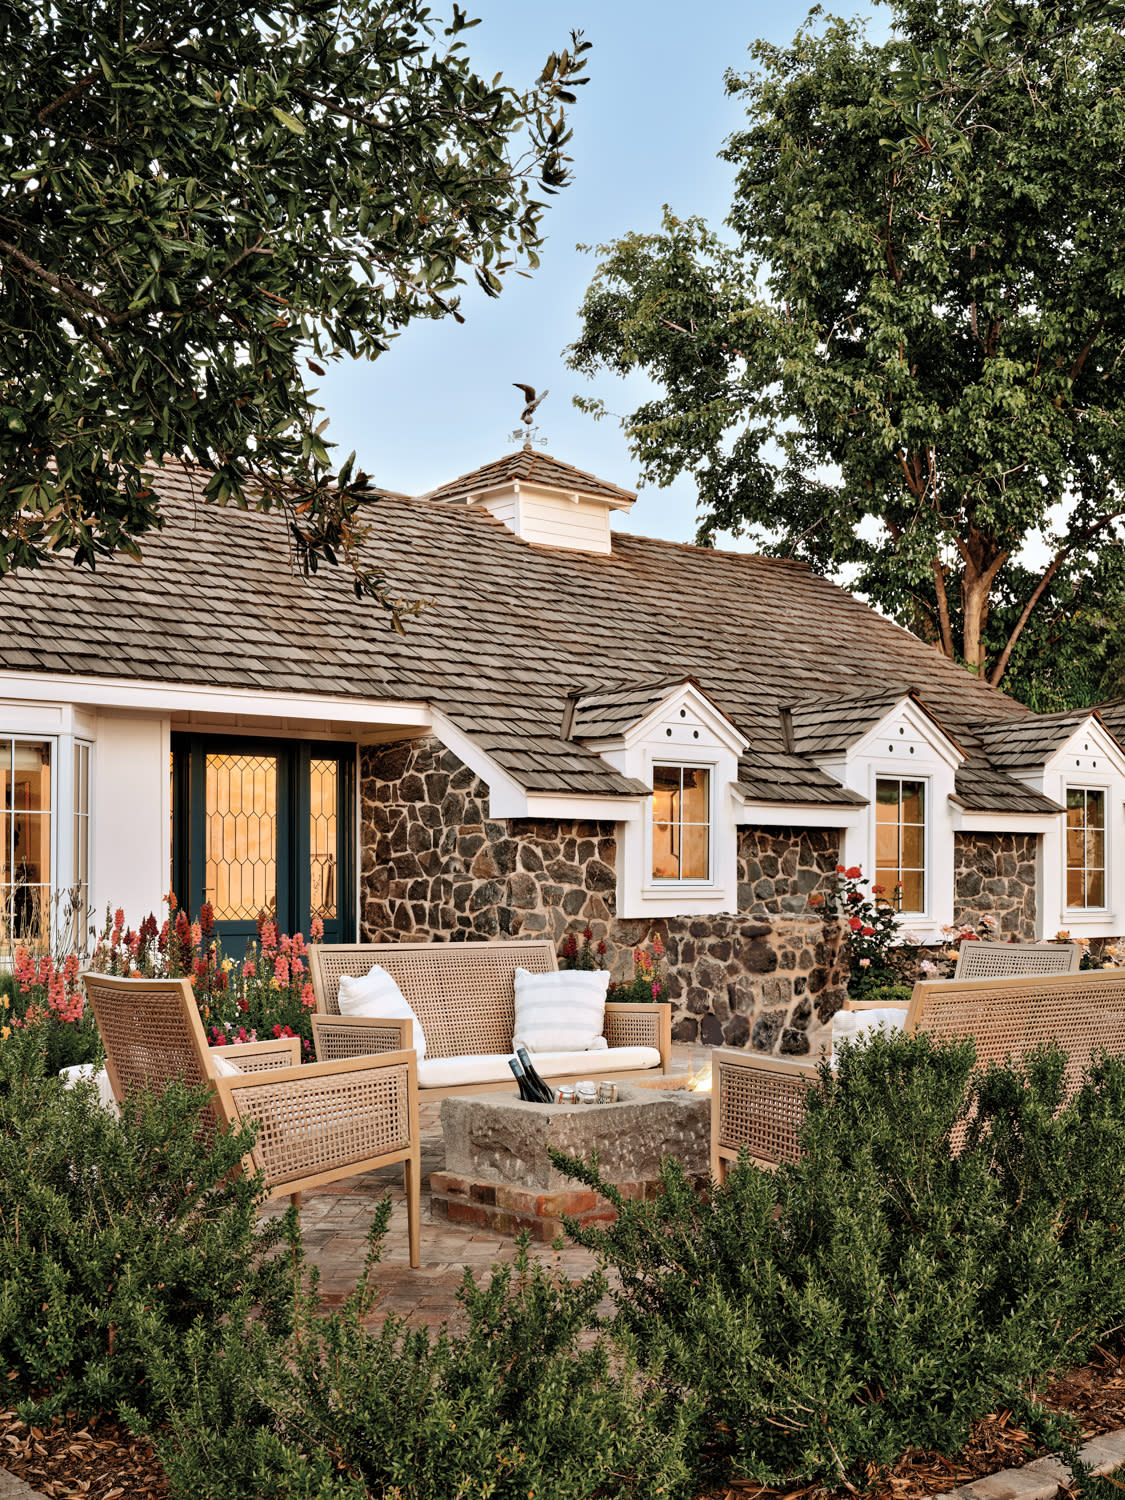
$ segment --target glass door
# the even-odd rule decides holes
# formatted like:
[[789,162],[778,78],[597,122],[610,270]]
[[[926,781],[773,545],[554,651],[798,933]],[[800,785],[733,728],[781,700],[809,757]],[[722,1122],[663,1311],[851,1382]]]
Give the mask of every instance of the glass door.
[[345,746],[178,735],[173,737],[172,788],[173,888],[194,919],[204,901],[212,903],[218,933],[227,949],[239,953],[256,934],[259,915],[266,912],[285,934],[300,930],[308,937],[313,917],[323,922],[325,941],[349,940],[354,929],[354,845],[351,837],[354,776],[354,749]]

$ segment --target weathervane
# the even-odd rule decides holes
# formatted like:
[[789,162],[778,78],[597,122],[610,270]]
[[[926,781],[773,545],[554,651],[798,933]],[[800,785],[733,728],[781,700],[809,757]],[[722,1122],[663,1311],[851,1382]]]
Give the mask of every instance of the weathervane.
[[538,442],[540,446],[545,446],[547,439],[538,437],[538,429],[533,423],[535,411],[550,392],[545,389],[538,395],[534,387],[523,383],[513,382],[514,387],[523,391],[525,402],[521,417],[522,426],[515,429],[509,435],[509,441],[519,441],[522,437],[524,448],[530,448],[533,442]]

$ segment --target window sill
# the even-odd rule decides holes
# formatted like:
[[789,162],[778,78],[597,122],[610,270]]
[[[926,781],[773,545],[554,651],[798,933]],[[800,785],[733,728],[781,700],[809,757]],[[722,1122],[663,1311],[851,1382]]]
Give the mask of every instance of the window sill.
[[1064,909],[1063,915],[1064,923],[1069,924],[1080,924],[1084,922],[1099,925],[1104,925],[1117,921],[1115,912],[1105,908],[1087,908],[1071,909]]

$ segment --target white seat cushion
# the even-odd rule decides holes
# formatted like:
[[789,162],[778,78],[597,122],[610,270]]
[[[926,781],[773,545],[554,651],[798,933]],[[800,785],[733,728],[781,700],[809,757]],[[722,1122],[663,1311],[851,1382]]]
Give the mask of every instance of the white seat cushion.
[[[595,1077],[601,1073],[658,1069],[660,1065],[659,1049],[640,1046],[607,1049],[595,1052],[581,1051],[532,1054],[532,1062],[544,1079],[573,1075]],[[480,1083],[510,1082],[515,1094],[516,1082],[509,1066],[507,1053],[430,1059],[418,1065],[419,1088],[450,1088]]]
[[365,976],[343,976],[338,983],[338,1007],[341,1015],[383,1019],[408,1019],[413,1023],[412,1044],[419,1061],[425,1057],[426,1039],[418,1018],[391,974],[376,963]]
[[609,971],[557,971],[535,974],[517,967],[514,977],[514,1006],[513,1051],[522,1045],[534,1056],[544,1053],[585,1051],[594,1048],[604,1029],[604,1013],[609,980]]
[[211,1049],[210,1060],[217,1077],[243,1076],[243,1069],[231,1062],[216,1049]]
[[114,1097],[108,1074],[105,1068],[96,1069],[92,1063],[68,1066],[61,1070],[59,1076],[63,1078],[66,1087],[74,1087],[78,1081],[93,1082],[97,1088],[99,1104],[113,1114],[117,1116],[120,1112]]

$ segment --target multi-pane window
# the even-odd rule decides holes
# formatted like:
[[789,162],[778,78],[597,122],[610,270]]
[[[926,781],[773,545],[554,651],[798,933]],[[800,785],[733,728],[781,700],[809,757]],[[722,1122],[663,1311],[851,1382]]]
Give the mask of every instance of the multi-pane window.
[[874,884],[880,885],[899,910],[917,912],[925,911],[926,861],[926,785],[924,781],[879,777],[876,786],[876,878]]
[[73,883],[70,895],[70,920],[72,928],[72,945],[76,951],[84,953],[86,949],[86,936],[89,925],[90,841],[90,745],[76,740],[74,747],[74,767],[73,818],[74,862]]
[[1103,908],[1106,904],[1106,890],[1105,791],[1080,788],[1068,788],[1066,798],[1066,904],[1068,908]]
[[0,951],[9,950],[16,942],[32,942],[49,936],[52,869],[51,741],[0,737]]
[[254,920],[261,911],[275,910],[277,886],[278,762],[274,754],[219,753],[206,755],[205,783],[206,801],[205,899],[212,904],[216,921]]
[[710,875],[711,842],[710,771],[704,768],[686,766],[658,765],[653,768],[652,833],[652,877],[657,880],[707,880]]

